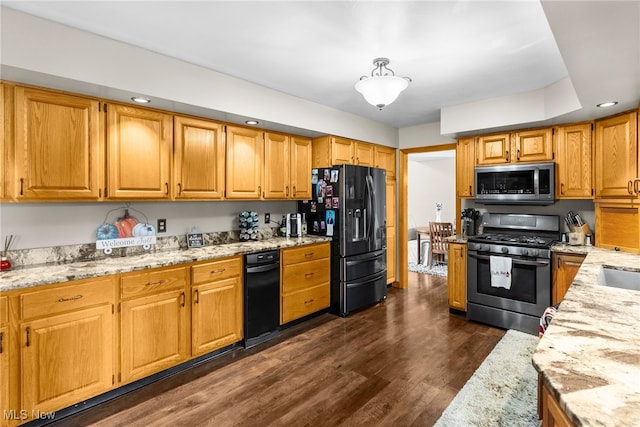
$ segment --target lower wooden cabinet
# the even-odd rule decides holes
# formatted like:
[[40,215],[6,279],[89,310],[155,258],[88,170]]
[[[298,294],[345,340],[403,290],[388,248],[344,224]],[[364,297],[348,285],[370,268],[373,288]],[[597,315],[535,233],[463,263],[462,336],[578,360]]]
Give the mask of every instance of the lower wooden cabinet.
[[456,243],[450,242],[448,246],[448,301],[449,307],[466,312],[467,307],[466,302],[466,287],[467,265],[467,243]]
[[37,413],[43,414],[60,409],[109,390],[114,385],[114,364],[115,348],[113,339],[115,326],[114,311],[114,282],[112,276],[96,279],[90,279],[23,293],[18,296],[20,316],[19,331],[20,361],[20,385],[21,395],[19,408],[26,411],[26,416],[30,417]]
[[330,303],[330,247],[328,242],[308,246],[284,249],[281,252],[281,314],[280,325],[284,324],[329,307]]
[[542,389],[541,393],[538,394],[541,399],[541,409],[542,427],[573,427],[574,425],[562,409],[557,401],[549,391],[545,385],[539,385]]
[[562,301],[567,290],[573,281],[586,255],[576,254],[554,252],[552,257],[553,265],[552,301],[553,306],[554,305]]
[[120,290],[122,301],[120,305],[120,320],[121,328],[120,341],[121,363],[120,382],[126,383],[142,378],[173,366],[189,358],[189,339],[190,335],[189,308],[187,302],[186,286],[187,282],[186,267],[172,267],[146,270],[142,272],[123,274],[120,279]]
[[0,415],[0,426],[4,426],[7,425],[8,419],[4,414],[10,409],[9,398],[9,352],[11,347],[9,341],[8,297],[4,296],[0,298]]
[[228,259],[195,265],[191,267],[192,287],[192,356],[196,356],[210,352],[242,340],[243,336],[243,293],[242,256]]

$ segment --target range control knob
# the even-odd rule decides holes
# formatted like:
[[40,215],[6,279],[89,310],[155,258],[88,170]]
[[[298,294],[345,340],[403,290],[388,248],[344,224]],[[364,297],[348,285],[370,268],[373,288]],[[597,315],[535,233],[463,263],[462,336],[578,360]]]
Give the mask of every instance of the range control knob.
[[529,253],[528,249],[523,248],[522,250],[521,248],[521,252],[520,252],[522,256],[528,256],[529,254]]
[[502,253],[507,254],[509,253],[509,251],[508,247],[502,247],[501,250]]
[[490,250],[490,246],[488,245],[482,245],[480,249],[480,250],[484,252],[488,252]]

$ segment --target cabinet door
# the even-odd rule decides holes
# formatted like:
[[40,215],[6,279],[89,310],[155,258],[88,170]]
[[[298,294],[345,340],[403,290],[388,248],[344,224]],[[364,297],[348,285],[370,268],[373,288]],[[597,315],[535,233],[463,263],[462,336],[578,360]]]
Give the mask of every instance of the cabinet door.
[[[9,330],[8,326],[1,326],[0,329],[0,410],[3,415],[4,411],[9,409],[9,353],[9,338],[8,334]],[[0,426],[5,426],[5,417],[0,418]]]
[[541,393],[539,395],[542,401],[541,405],[542,407],[542,427],[574,427],[574,425],[560,406],[559,404],[553,396],[548,390],[546,386],[539,384],[539,387],[543,388]]
[[100,136],[99,113],[99,101],[92,99],[22,87],[15,87],[15,165],[16,199],[21,200],[98,200],[104,172],[104,151]]
[[522,131],[516,132],[513,136],[515,152],[512,155],[512,162],[531,162],[552,161],[554,157],[552,132],[551,128]]
[[369,167],[374,166],[374,148],[373,144],[362,142],[354,142],[354,151],[355,159],[354,163],[361,166],[367,166]]
[[13,129],[12,120],[13,105],[10,101],[11,97],[4,92],[11,90],[12,88],[6,84],[0,82],[0,200],[5,200],[8,193],[6,187],[8,182],[7,177],[13,170],[14,160],[8,155],[6,142],[14,140],[11,134],[7,135],[8,132]]
[[63,408],[106,391],[113,386],[113,316],[111,303],[100,306],[34,320],[21,324],[21,372],[22,408],[28,411],[30,416],[34,409],[42,412],[53,411]]
[[497,135],[487,135],[478,137],[476,145],[477,161],[478,165],[485,165],[509,163],[511,161],[510,144],[510,134],[499,134]]
[[189,355],[188,341],[189,333],[189,319],[184,290],[175,290],[150,296],[128,300],[121,303],[121,382],[126,383],[142,378],[151,374],[173,366],[185,360]]
[[637,204],[614,204],[596,203],[596,208],[595,213],[596,219],[595,242],[596,246],[608,249],[620,250],[635,253],[640,253],[640,206]]
[[584,255],[576,254],[553,253],[553,281],[552,304],[556,304],[562,301],[567,290],[573,281],[585,257]]
[[396,280],[397,261],[397,244],[396,227],[387,227],[386,231],[387,237],[387,285],[393,284]]
[[332,157],[332,165],[347,164],[354,164],[354,148],[351,140],[346,139],[338,137],[333,137],[331,145]]
[[227,157],[226,190],[225,198],[229,199],[259,199],[262,195],[262,183],[263,145],[263,132],[258,130],[231,126],[226,126]]
[[109,104],[107,108],[108,154],[108,199],[170,199],[170,166],[173,143],[173,117],[169,114],[156,111],[137,108],[125,105]]
[[174,116],[174,198],[179,199],[222,199],[224,195],[225,177],[225,148],[223,128],[222,124],[206,120],[184,117]]
[[596,121],[595,126],[595,194],[597,198],[616,197],[638,197],[633,191],[633,180],[637,177],[638,169],[637,122],[637,112],[626,114]]
[[556,194],[557,198],[591,198],[593,194],[592,177],[592,123],[587,123],[556,127],[555,135],[558,155],[556,161],[556,171],[557,183]]
[[234,277],[193,287],[192,294],[192,355],[195,356],[207,353],[242,340],[243,334],[243,292],[242,281],[240,277]]
[[269,133],[267,132],[264,137],[264,186],[263,197],[266,199],[286,199],[291,195],[290,180],[289,176],[290,166],[289,137],[282,134]]
[[456,180],[457,196],[460,197],[471,198],[475,197],[474,187],[475,149],[475,137],[468,138],[463,138],[458,140],[456,148]]
[[450,307],[462,311],[466,311],[466,287],[467,265],[467,245],[460,243],[449,243],[448,258],[448,302]]
[[387,178],[395,179],[396,173],[396,149],[389,147],[375,145],[374,149],[374,153],[375,167],[381,168],[387,170]]
[[290,144],[291,151],[290,160],[290,180],[292,192],[291,198],[303,200],[311,199],[312,195],[311,173],[312,165],[312,144],[311,139],[296,136],[292,136]]

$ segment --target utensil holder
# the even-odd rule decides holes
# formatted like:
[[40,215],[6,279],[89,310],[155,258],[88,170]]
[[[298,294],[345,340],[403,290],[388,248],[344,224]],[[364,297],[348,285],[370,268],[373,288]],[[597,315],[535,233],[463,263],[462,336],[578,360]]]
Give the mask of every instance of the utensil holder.
[[585,235],[589,235],[593,236],[591,230],[588,224],[584,224],[580,226],[573,226],[575,225],[570,226],[571,231],[568,236],[569,237],[568,244],[571,245],[585,245]]

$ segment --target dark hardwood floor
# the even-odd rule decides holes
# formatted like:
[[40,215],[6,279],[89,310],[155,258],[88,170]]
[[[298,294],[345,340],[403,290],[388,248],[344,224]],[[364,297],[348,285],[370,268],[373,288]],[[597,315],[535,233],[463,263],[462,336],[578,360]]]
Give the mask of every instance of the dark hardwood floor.
[[324,314],[287,330],[276,339],[248,350],[236,350],[136,391],[60,421],[57,425],[139,426],[431,426],[506,331],[468,321],[447,311],[446,278],[410,273],[410,289],[390,289],[385,302],[344,318]]

